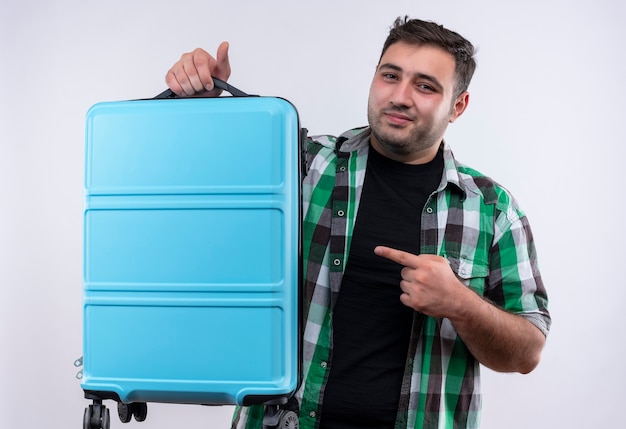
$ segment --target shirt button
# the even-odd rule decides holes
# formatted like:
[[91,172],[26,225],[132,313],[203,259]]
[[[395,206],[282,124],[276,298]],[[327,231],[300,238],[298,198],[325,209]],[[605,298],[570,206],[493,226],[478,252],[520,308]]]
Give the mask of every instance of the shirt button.
[[333,263],[336,267],[337,266],[341,265],[341,260],[337,258],[338,259],[334,259]]
[[346,170],[346,167],[344,166],[342,166],[338,169],[343,172],[344,171]]
[[343,217],[345,214],[346,213],[342,210],[339,210],[337,213],[338,216]]
[[322,368],[325,368],[323,369],[327,368],[327,362],[323,361],[324,362],[320,362],[322,363],[320,364]]
[[431,214],[433,213],[433,209],[432,207],[428,207],[426,210],[427,213]]
[[311,418],[315,418],[316,417],[316,413],[315,411],[311,411],[309,414],[309,415]]

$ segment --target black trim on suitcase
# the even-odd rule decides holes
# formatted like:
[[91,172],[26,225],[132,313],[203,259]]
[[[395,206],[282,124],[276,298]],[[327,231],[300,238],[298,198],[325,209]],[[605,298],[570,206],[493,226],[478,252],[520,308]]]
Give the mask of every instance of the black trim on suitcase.
[[[234,97],[258,97],[258,95],[251,95],[244,92],[222,80],[217,78],[213,77],[214,87],[220,89],[224,90],[230,93]],[[169,99],[178,97],[174,92],[168,89],[157,95],[154,99]]]

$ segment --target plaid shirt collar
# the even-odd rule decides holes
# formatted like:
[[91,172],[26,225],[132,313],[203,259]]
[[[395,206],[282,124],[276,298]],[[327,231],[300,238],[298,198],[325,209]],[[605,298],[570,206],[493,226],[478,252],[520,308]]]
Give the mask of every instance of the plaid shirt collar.
[[[439,192],[450,186],[451,189],[455,189],[460,193],[464,199],[469,191],[474,194],[481,194],[473,181],[463,181],[458,169],[461,164],[457,162],[449,145],[443,140],[441,145],[444,155],[444,173],[440,184],[436,191]],[[338,139],[339,153],[349,154],[349,153],[361,150],[369,151],[371,132],[371,127],[363,127],[358,134],[354,135],[354,130],[349,131],[341,135]]]

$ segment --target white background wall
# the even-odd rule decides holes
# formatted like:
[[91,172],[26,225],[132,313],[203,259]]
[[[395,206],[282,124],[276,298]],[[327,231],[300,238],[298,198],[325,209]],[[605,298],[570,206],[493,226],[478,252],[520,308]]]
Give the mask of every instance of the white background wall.
[[[336,133],[365,123],[368,85],[388,29],[395,17],[403,14],[438,21],[468,37],[480,49],[469,110],[449,130],[448,139],[460,159],[498,179],[516,195],[529,216],[536,238],[544,278],[550,294],[553,328],[539,369],[527,376],[485,373],[483,429],[624,427],[624,299],[624,189],[626,58],[624,52],[626,4],[618,0],[528,0],[516,2],[493,0],[386,1],[340,0],[293,1],[107,0],[2,0],[0,7],[0,333],[0,429],[80,427],[85,405],[72,363],[81,353],[82,188],[84,115],[89,106],[100,101],[151,97],[164,89],[164,74],[181,53],[200,45],[213,52],[221,40],[231,41],[232,83],[249,92],[283,96],[298,105],[303,124],[313,133]],[[227,427],[231,408],[151,404],[144,428],[195,427]],[[112,428],[124,427],[115,416]]]

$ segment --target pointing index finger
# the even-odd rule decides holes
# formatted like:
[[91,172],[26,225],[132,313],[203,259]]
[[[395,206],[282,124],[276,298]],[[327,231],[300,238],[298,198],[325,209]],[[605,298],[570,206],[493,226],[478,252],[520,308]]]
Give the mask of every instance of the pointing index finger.
[[377,246],[374,250],[375,254],[393,261],[404,266],[413,268],[417,268],[417,259],[416,255],[407,252],[392,248],[384,246]]

